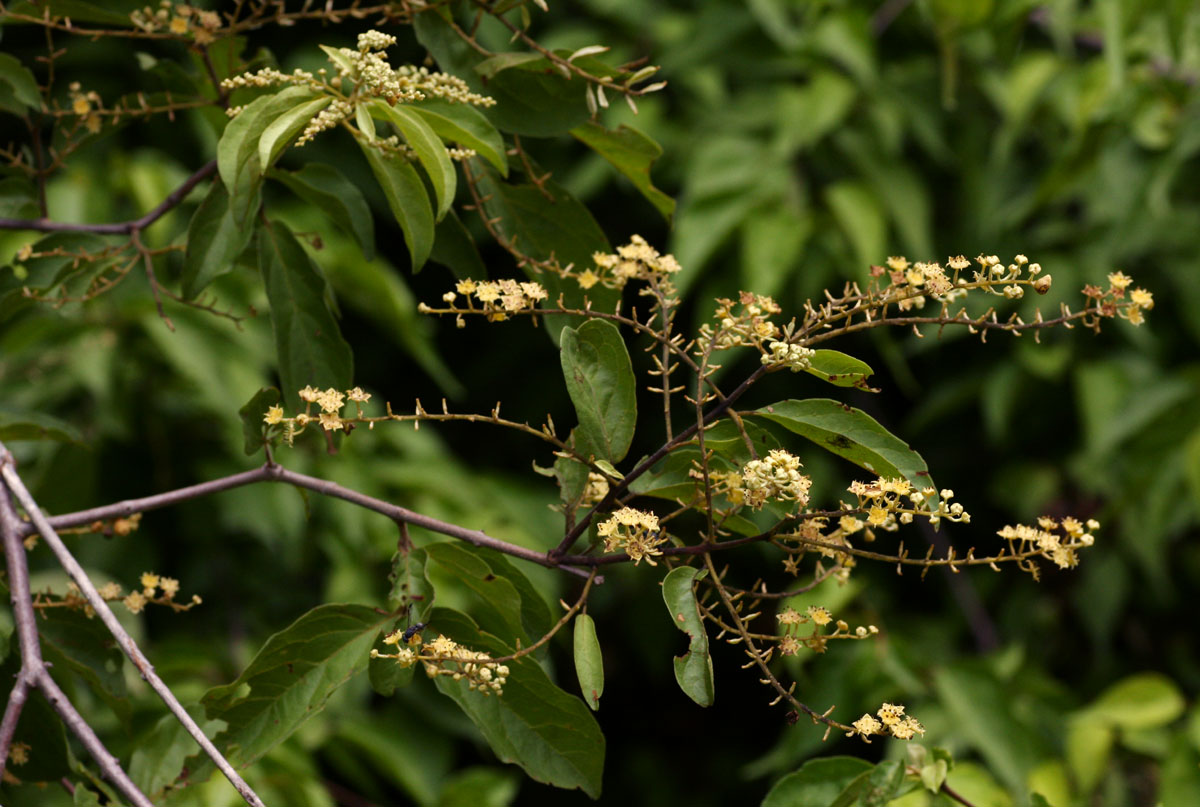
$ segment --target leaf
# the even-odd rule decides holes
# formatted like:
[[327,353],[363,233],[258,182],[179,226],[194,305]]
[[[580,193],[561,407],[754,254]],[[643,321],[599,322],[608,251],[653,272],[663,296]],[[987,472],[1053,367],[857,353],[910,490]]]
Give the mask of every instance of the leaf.
[[305,128],[315,115],[327,106],[333,99],[328,96],[322,96],[306,102],[301,103],[279,116],[264,129],[258,140],[258,157],[260,170],[264,172],[272,166],[301,131]]
[[33,184],[26,177],[10,177],[0,181],[0,217],[18,219],[36,219],[40,214],[37,202],[37,193]]
[[1065,736],[1065,749],[1067,763],[1081,794],[1090,794],[1099,783],[1108,769],[1116,736],[1113,726],[1102,717],[1090,715],[1085,712],[1074,716],[1067,722]]
[[806,368],[807,372],[837,386],[844,387],[854,387],[874,392],[865,381],[873,373],[872,368],[864,362],[839,351],[824,349],[818,349],[810,360],[810,367]]
[[594,620],[588,614],[580,614],[575,617],[574,636],[574,659],[577,677],[584,700],[593,711],[597,711],[604,687],[604,674],[603,659],[596,633]]
[[334,691],[352,677],[366,668],[368,654],[380,630],[395,617],[366,606],[346,604],[324,604],[313,609],[267,641],[238,679],[227,685],[211,689],[202,698],[209,720],[224,720],[229,726],[219,737],[228,758],[238,767],[246,767],[285,739],[322,708]]
[[[372,264],[357,260],[348,253],[339,259],[335,257],[337,270],[331,277],[338,299],[353,307],[383,333],[389,334],[428,375],[450,396],[461,396],[463,388],[438,351],[433,334],[433,324],[428,317],[419,316],[415,296],[400,273],[388,262],[381,259]],[[330,251],[337,251],[337,243],[331,242],[325,246]]]
[[[480,598],[484,606],[477,621],[490,633],[528,645],[541,636],[531,635],[524,622],[522,610],[523,598],[516,584],[491,564],[489,560],[466,546],[456,543],[444,542],[427,545],[425,548],[430,565],[451,576]],[[434,627],[441,630],[441,626],[435,623]]]
[[[522,252],[538,260],[557,260],[560,266],[573,265],[577,268],[592,266],[594,252],[612,252],[608,240],[588,209],[563,188],[550,180],[542,181],[541,189],[531,184],[514,184],[501,181],[493,170],[488,169],[478,178],[486,215],[497,219],[495,227],[505,238],[513,241]],[[528,276],[547,288],[550,300],[557,301],[560,296],[567,307],[581,308],[586,298],[599,310],[611,310],[620,298],[620,292],[595,286],[585,292],[576,281],[545,272],[537,273],[527,268]],[[548,335],[557,343],[562,328],[570,320],[564,316],[549,316],[544,319]]]
[[487,58],[475,65],[474,71],[485,79],[490,79],[505,70],[536,62],[545,62],[545,57],[539,54],[530,52],[508,52],[499,53]]
[[269,178],[279,181],[299,197],[330,217],[338,228],[355,239],[361,248],[365,260],[373,261],[375,252],[373,216],[361,190],[336,167],[323,163],[309,162],[298,171],[290,172],[273,169],[268,173]]
[[229,194],[231,208],[235,222],[242,223],[254,214],[259,200],[258,192],[265,167],[259,160],[259,141],[266,128],[279,117],[313,94],[312,90],[304,86],[292,86],[274,94],[261,97],[247,105],[226,127],[218,144],[218,170]]
[[[485,59],[462,40],[447,22],[448,10],[441,8],[415,16],[413,27],[418,40],[432,55],[442,70],[465,80],[473,91],[493,98],[497,103],[485,109],[484,113],[500,131],[542,138],[559,134],[585,122],[589,114],[585,98],[585,82],[568,80],[548,64],[539,67],[540,55],[530,59],[528,54],[505,54],[484,69],[491,72],[502,65],[509,68],[485,78],[476,69]],[[581,59],[581,67],[591,70],[592,64],[584,65]]]
[[419,177],[407,160],[393,153],[383,151],[360,138],[359,144],[373,172],[404,235],[414,272],[419,271],[429,257],[433,242],[435,221],[427,193]]
[[472,105],[451,102],[434,98],[430,98],[405,107],[420,116],[443,139],[474,150],[496,168],[504,177],[508,175],[507,157],[503,138],[488,118]]
[[[605,752],[605,739],[589,710],[579,699],[566,693],[555,685],[537,662],[527,656],[508,662],[510,673],[502,695],[488,696],[468,690],[465,682],[456,682],[445,676],[436,678],[437,689],[457,703],[481,732],[496,755],[503,761],[518,764],[532,779],[562,788],[579,788],[594,799],[600,795]],[[467,647],[488,652],[494,657],[511,653],[515,649],[483,631],[468,616],[438,607],[430,617],[440,631]]]
[[79,282],[85,284],[89,275],[94,275],[113,263],[112,257],[91,261],[85,261],[75,256],[102,254],[111,244],[105,239],[90,233],[60,232],[42,237],[30,245],[33,253],[57,253],[33,257],[20,261],[13,257],[14,270],[0,271],[0,322],[8,319],[14,312],[31,303],[24,293],[25,288],[38,292],[44,298],[66,286],[67,293],[72,290],[68,284]]
[[[156,795],[178,778],[188,757],[196,752],[196,742],[174,715],[168,714],[159,719],[148,733],[139,738],[130,757],[129,773],[135,784],[144,792],[152,796]],[[210,740],[226,727],[223,721],[209,721],[204,718],[201,707],[194,705],[187,709]]]
[[762,802],[761,807],[805,807],[830,804],[858,777],[873,768],[872,764],[854,757],[834,756],[809,760],[798,770],[785,776],[774,785]]
[[76,781],[74,785],[74,790],[72,796],[72,803],[73,807],[101,807],[99,795],[81,782]]
[[81,612],[64,609],[50,609],[38,622],[39,634],[46,657],[57,669],[69,669],[85,682],[92,691],[102,698],[124,724],[128,722],[131,708],[124,673],[125,657],[113,637],[98,620],[90,619]]
[[374,117],[388,120],[400,133],[416,154],[432,184],[438,204],[435,218],[440,221],[451,207],[456,191],[457,175],[444,146],[437,134],[422,116],[403,105],[392,106],[381,100],[375,100],[368,106]]
[[1177,719],[1185,710],[1185,702],[1176,684],[1170,679],[1159,673],[1148,672],[1127,677],[1106,689],[1086,710],[1087,715],[1104,720],[1125,731],[1153,728],[1166,725]]
[[[863,411],[830,399],[786,400],[748,414],[774,422],[880,477],[904,477],[918,490],[935,487],[923,458],[908,445],[893,435]],[[937,493],[928,496],[930,506],[936,505]]]
[[934,676],[935,689],[950,718],[959,726],[964,740],[978,751],[990,768],[1014,792],[1024,787],[1029,773],[1041,758],[1047,756],[1043,744],[1029,727],[1019,721],[1012,712],[1012,697],[1006,686],[981,664],[970,662],[961,662],[940,670]]
[[711,706],[714,700],[714,684],[712,662],[709,653],[707,636],[694,595],[693,584],[695,580],[703,577],[707,572],[693,567],[680,566],[668,573],[663,581],[663,598],[672,619],[672,623],[689,637],[689,648],[687,652],[673,659],[676,680],[685,694],[701,706]]
[[446,783],[437,802],[437,807],[509,807],[518,792],[520,783],[512,773],[494,768],[478,766],[457,771]]
[[858,804],[864,807],[884,807],[896,796],[903,783],[905,770],[904,765],[900,760],[889,760],[878,764],[868,777],[860,794]]
[[37,412],[16,412],[0,408],[0,441],[45,440],[83,444],[82,436],[74,426],[55,417]]
[[244,450],[247,456],[251,456],[268,444],[265,434],[268,427],[264,420],[268,409],[280,403],[281,397],[279,390],[273,387],[267,387],[259,390],[239,411],[243,426]]
[[828,186],[825,191],[825,201],[853,251],[853,257],[861,266],[866,267],[878,261],[885,254],[887,241],[887,229],[884,213],[873,189],[863,182],[841,181]]
[[30,109],[41,110],[42,100],[35,77],[18,59],[10,54],[0,52],[0,83],[8,88],[7,96],[18,103],[5,103],[2,107],[19,115]]
[[435,238],[429,259],[448,268],[459,279],[473,278],[478,279],[487,279],[487,271],[477,248],[475,240],[459,218],[453,207],[437,225],[435,231]]
[[[7,769],[26,782],[56,782],[71,773],[67,741],[62,721],[39,690],[35,689],[29,693],[12,739],[14,743],[22,743],[30,748],[29,760],[20,766],[15,765],[10,757]],[[7,702],[21,663],[20,655],[14,652],[0,668],[0,698]]]
[[640,193],[670,222],[675,209],[675,200],[654,186],[651,179],[651,166],[662,154],[662,148],[653,140],[638,130],[623,124],[616,130],[609,130],[598,124],[590,121],[573,129],[570,133],[601,156],[631,180]]
[[[181,289],[185,299],[193,299],[215,279],[233,269],[235,260],[250,243],[254,230],[245,217],[236,219],[231,209],[228,192],[223,182],[212,182],[211,188],[191,219],[188,229],[183,271],[181,279]],[[257,200],[250,207],[257,208]]]
[[567,328],[562,329],[560,359],[567,388],[579,420],[579,428],[575,431],[576,448],[583,455],[618,462],[625,457],[632,440],[637,420],[635,379],[627,347],[617,327],[603,320],[590,320],[575,329]]
[[284,224],[273,222],[259,228],[257,239],[259,264],[271,310],[271,318],[284,396],[289,410],[300,411],[304,408],[297,393],[305,385],[348,389],[353,377],[353,355],[325,301],[326,287],[325,280],[307,253]]

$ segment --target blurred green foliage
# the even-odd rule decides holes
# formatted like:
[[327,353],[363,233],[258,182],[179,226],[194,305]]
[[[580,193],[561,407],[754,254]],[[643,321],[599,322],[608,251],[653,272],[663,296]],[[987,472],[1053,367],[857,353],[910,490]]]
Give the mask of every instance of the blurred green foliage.
[[[587,0],[533,12],[533,36],[552,49],[611,44],[610,64],[648,56],[670,83],[665,92],[602,112],[604,126],[631,125],[662,146],[652,183],[679,201],[671,220],[605,159],[568,137],[522,139],[543,170],[586,203],[613,244],[637,232],[680,259],[687,317],[706,319],[713,299],[743,288],[778,297],[786,311],[897,253],[928,260],[959,253],[1028,254],[1054,276],[1048,310],[1120,267],[1155,294],[1158,304],[1141,330],[1115,322],[1097,338],[1079,332],[975,342],[956,332],[935,340],[875,331],[856,344],[884,396],[846,395],[921,452],[938,480],[971,509],[974,523],[945,530],[957,545],[989,546],[993,528],[1044,513],[1095,515],[1105,528],[1077,571],[1047,573],[1041,582],[979,570],[918,578],[863,566],[849,588],[824,587],[803,598],[884,630],[882,638],[790,660],[802,701],[848,720],[886,700],[903,701],[929,728],[923,743],[953,752],[948,784],[978,807],[1032,804],[1035,791],[1054,807],[1200,803],[1200,655],[1187,605],[1200,584],[1200,364],[1200,9],[1186,0],[844,2]],[[41,505],[55,513],[161,491],[247,468],[237,410],[277,372],[270,325],[260,316],[242,326],[176,305],[166,330],[145,287],[134,278],[92,303],[0,309],[0,427]],[[237,677],[265,639],[320,602],[383,603],[396,526],[348,505],[266,485],[147,514],[137,534],[75,544],[87,569],[130,586],[143,569],[173,575],[206,599],[201,609],[129,621],[163,676],[187,704]],[[772,787],[850,776],[854,765],[821,772],[801,765],[818,754],[905,759],[904,747],[828,737],[804,721],[788,726],[733,650],[714,643],[715,705],[704,711],[675,688],[670,659],[685,643],[662,613],[657,577],[622,568],[595,592],[590,609],[608,670],[600,722],[609,741],[603,803],[757,804]],[[321,233],[320,266],[339,302],[359,384],[396,403],[450,396],[459,410],[488,411],[498,397],[512,418],[570,417],[566,389],[537,380],[558,366],[556,351],[540,332],[512,323],[502,335],[417,318],[416,299],[437,299],[451,278],[438,267],[411,275],[403,242],[365,163],[342,142],[318,139],[303,157],[336,164],[367,196],[378,218],[378,255],[367,272],[359,245],[311,208],[270,187],[272,212],[297,231]],[[249,774],[269,804],[576,804],[587,797],[546,788],[497,763],[473,726],[422,677],[383,700],[359,677]],[[286,452],[286,465],[538,550],[557,543],[553,483],[529,471],[527,444],[465,426],[361,433],[330,457],[311,445]],[[53,218],[112,222],[143,214],[216,151],[210,110],[109,129],[70,159],[47,188]],[[64,675],[69,693],[148,788],[191,749],[128,667],[129,714],[106,709],[104,683]],[[168,90],[197,69],[168,45],[63,38],[60,84],[76,79],[105,96]],[[311,66],[316,43],[349,44],[366,23],[254,30],[245,51],[282,67]],[[223,308],[266,307],[261,282],[237,270],[214,281]],[[37,28],[5,22],[0,43],[27,66],[46,45]],[[152,246],[183,234],[201,193],[146,233]],[[70,805],[63,790],[6,787],[5,805]],[[169,804],[237,804],[227,783],[216,778]],[[511,275],[511,263],[464,214],[492,276]],[[0,180],[0,216],[30,216],[14,176]],[[570,687],[571,639],[555,640],[544,666]],[[52,440],[26,442],[2,430],[38,415]],[[569,585],[544,569],[524,570],[552,603]],[[32,234],[0,230],[0,257],[7,262]],[[44,556],[34,553],[35,587],[63,583]],[[466,606],[468,592],[437,578],[440,605]],[[784,373],[763,383],[780,397],[811,382]],[[916,789],[893,804],[949,804]],[[400,47],[419,63],[425,51],[402,29]],[[836,480],[843,470],[813,457],[810,469]],[[6,115],[4,142],[25,137]]]

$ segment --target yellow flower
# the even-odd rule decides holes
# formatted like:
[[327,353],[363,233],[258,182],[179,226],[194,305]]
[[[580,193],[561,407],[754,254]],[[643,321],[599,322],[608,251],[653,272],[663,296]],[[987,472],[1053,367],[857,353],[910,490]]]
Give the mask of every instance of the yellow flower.
[[284,412],[281,406],[272,406],[264,416],[264,423],[272,425],[277,424],[282,422],[284,416]]
[[164,596],[168,599],[172,599],[178,591],[180,584],[178,580],[170,577],[162,577],[158,582]]
[[1108,274],[1107,278],[1112,288],[1122,290],[1129,286],[1133,279],[1129,277],[1120,271]]
[[582,289],[589,289],[595,285],[599,280],[599,276],[589,268],[579,275],[575,278]]
[[1140,287],[1133,289],[1130,293],[1130,301],[1137,306],[1149,310],[1154,308],[1154,302],[1152,293]]
[[159,576],[153,573],[147,572],[141,575],[140,581],[145,591],[146,597],[154,597],[154,591],[159,584],[160,580]]
[[815,606],[809,606],[807,610],[810,618],[816,625],[821,626],[828,624],[832,621],[832,617],[829,611],[825,607]]
[[909,263],[906,257],[900,256],[891,256],[893,257],[888,257],[886,262],[889,267],[895,271],[903,271],[907,270]]
[[130,594],[124,599],[124,603],[131,614],[137,614],[141,612],[147,603],[146,597],[139,591],[135,591]]
[[171,21],[169,25],[170,31],[175,34],[180,35],[186,34],[189,28],[188,22],[183,16],[176,16]]

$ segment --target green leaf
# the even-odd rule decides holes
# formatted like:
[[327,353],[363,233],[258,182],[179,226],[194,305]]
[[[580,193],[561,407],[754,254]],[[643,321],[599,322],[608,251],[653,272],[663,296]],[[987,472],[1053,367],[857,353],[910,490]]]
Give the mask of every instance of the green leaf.
[[448,213],[437,225],[430,260],[449,268],[457,278],[487,279],[487,270],[481,258],[474,239],[462,222],[455,210],[451,209]]
[[[35,689],[30,693],[19,718],[13,742],[26,744],[30,750],[28,761],[17,767],[10,758],[8,762],[8,770],[26,782],[56,782],[71,773],[66,735],[61,720],[39,690]],[[0,667],[0,699],[7,702],[21,663],[20,655],[14,652]]]
[[1013,792],[1024,788],[1029,773],[1047,753],[1037,735],[1013,715],[1010,689],[981,664],[962,662],[938,671],[934,678],[935,689],[949,716],[960,729],[963,739],[979,752],[991,769]]
[[1148,672],[1127,677],[1105,690],[1086,710],[1087,715],[1104,720],[1125,731],[1153,728],[1166,725],[1177,719],[1185,710],[1185,702],[1179,688],[1172,680],[1161,674]]
[[81,612],[64,609],[49,609],[38,623],[43,652],[47,660],[59,670],[69,669],[83,680],[94,693],[101,697],[124,724],[130,717],[130,703],[124,675],[124,655],[109,632],[98,620],[90,619]]
[[853,181],[841,181],[828,186],[825,192],[825,201],[854,252],[852,257],[864,268],[879,261],[886,251],[887,237],[887,227],[882,208],[874,190],[865,183]]
[[73,292],[73,284],[80,284],[77,294],[85,293],[88,279],[114,263],[111,257],[88,262],[74,256],[102,254],[110,245],[109,241],[94,234],[75,232],[58,232],[36,240],[31,246],[34,253],[54,253],[18,261],[15,256],[11,259],[15,269],[19,267],[21,272],[11,270],[0,272],[0,321],[4,321],[16,311],[31,303],[24,293],[25,288],[36,291],[44,298],[66,286],[67,293]]
[[572,129],[570,133],[605,159],[630,180],[638,190],[669,222],[675,210],[675,201],[653,185],[651,178],[651,166],[662,154],[662,148],[653,140],[638,130],[623,124],[616,130],[609,130],[594,122],[590,122]]
[[359,104],[355,106],[356,124],[368,141],[374,141],[377,137],[375,123],[368,110],[366,105]]
[[1072,774],[1082,794],[1089,794],[1101,780],[1108,768],[1116,733],[1113,727],[1103,718],[1085,713],[1070,718],[1067,724],[1065,740],[1066,759]]
[[[427,556],[424,549],[401,546],[392,558],[392,570],[389,576],[391,587],[388,598],[389,609],[405,614],[403,626],[410,626],[425,622],[434,603],[434,589],[425,571]],[[401,667],[394,659],[370,658],[368,666],[369,680],[374,690],[383,696],[391,696],[397,687],[406,686],[411,683],[415,667]],[[380,641],[388,633],[386,628],[380,635]]]
[[474,71],[486,80],[492,78],[503,71],[536,62],[545,62],[545,57],[540,54],[529,52],[507,52],[496,54],[487,58],[475,65]]
[[17,58],[7,53],[0,53],[0,83],[6,86],[9,91],[6,95],[18,104],[7,103],[3,107],[19,115],[30,109],[41,110],[42,101],[35,76]]
[[584,700],[593,711],[597,711],[604,687],[604,676],[603,659],[595,628],[595,623],[591,616],[586,614],[580,614],[575,617],[574,636],[574,659],[577,677]]
[[878,764],[868,777],[863,789],[860,793],[858,804],[864,807],[885,807],[897,794],[904,781],[904,764],[899,760],[889,760]]
[[[486,214],[497,219],[495,226],[502,235],[516,244],[522,252],[538,260],[557,260],[560,266],[573,265],[577,268],[591,266],[594,252],[613,252],[607,239],[588,209],[563,188],[550,180],[543,181],[540,189],[532,184],[516,185],[501,181],[493,170],[487,168],[478,179]],[[620,298],[620,292],[595,286],[585,292],[576,281],[526,268],[528,276],[548,288],[549,300],[556,301],[561,296],[566,307],[581,308],[587,298],[598,310],[611,310]],[[545,319],[547,334],[557,343],[563,326],[570,322],[566,316],[550,316]]]
[[76,781],[74,785],[74,791],[72,795],[72,801],[73,807],[101,807],[100,799],[98,794],[89,788],[82,782]]
[[[381,259],[369,264],[347,254],[336,260],[337,270],[331,277],[338,299],[353,307],[383,333],[390,335],[450,397],[461,395],[463,388],[438,351],[431,320],[418,314],[416,298],[401,274],[388,262]],[[338,246],[332,242],[326,248],[335,251]]]
[[674,658],[674,669],[677,682],[685,694],[701,706],[711,706],[714,700],[714,678],[707,636],[694,595],[693,586],[695,580],[703,577],[708,572],[691,567],[681,566],[669,572],[663,581],[663,598],[672,619],[672,623],[689,637],[689,650],[682,655]]
[[229,726],[219,737],[227,756],[238,768],[249,765],[285,739],[322,708],[334,691],[352,677],[366,668],[369,651],[382,628],[393,620],[393,616],[366,606],[346,604],[324,604],[313,609],[267,641],[238,679],[230,684],[209,690],[202,699],[209,720],[224,720]]
[[376,177],[392,211],[404,234],[414,272],[419,271],[429,257],[433,242],[435,220],[425,188],[416,172],[407,160],[394,153],[384,151],[359,138],[359,144]]
[[[502,695],[486,696],[467,689],[466,683],[441,676],[436,679],[438,689],[457,703],[482,733],[492,749],[501,760],[519,765],[532,779],[562,788],[579,788],[594,799],[600,795],[605,752],[605,739],[589,710],[580,700],[557,687],[537,662],[527,656],[508,662],[510,673]],[[514,648],[480,629],[468,616],[438,607],[430,617],[441,632],[467,647],[488,652],[494,657],[510,654]]]
[[632,441],[637,419],[635,379],[628,350],[617,326],[602,320],[590,320],[575,329],[567,328],[562,329],[560,359],[567,388],[579,420],[579,426],[575,434],[576,446],[581,454],[615,462],[624,458]]
[[542,57],[528,58],[527,54],[502,54],[484,71],[499,67],[535,69],[506,69],[486,79],[476,69],[485,59],[461,39],[447,21],[450,11],[440,8],[414,17],[413,27],[418,40],[432,55],[442,70],[465,80],[473,91],[494,98],[496,104],[485,109],[484,113],[498,129],[520,135],[546,137],[560,134],[584,122],[589,115],[585,98],[586,84],[577,80],[569,80],[548,65],[536,67]]
[[[130,758],[129,775],[142,791],[153,797],[178,778],[188,757],[196,752],[196,742],[173,714],[162,716],[148,733],[139,738]],[[189,713],[211,740],[226,726],[222,721],[209,721],[204,718],[201,707],[194,705],[188,708]]]
[[300,411],[304,408],[297,391],[307,385],[323,388],[347,389],[353,379],[353,355],[325,301],[326,282],[311,258],[283,223],[274,222],[259,228],[257,237],[259,264],[271,310],[271,318],[279,364],[279,373],[288,410]]
[[265,167],[259,160],[259,140],[266,129],[279,117],[313,94],[310,88],[302,86],[291,86],[277,93],[259,98],[247,105],[226,127],[218,144],[218,171],[229,193],[231,210],[235,221],[243,223],[255,213],[259,199],[258,193]]
[[[495,573],[488,562],[458,543],[443,542],[425,546],[431,568],[435,567],[452,577],[478,596],[484,606],[480,611],[478,621],[489,633],[520,640],[523,646],[531,643],[531,638],[523,625],[521,612],[522,598],[515,585],[508,579]],[[441,625],[434,625],[441,631]]]
[[785,776],[774,785],[762,802],[761,807],[806,807],[831,804],[855,779],[874,768],[869,762],[853,757],[835,756],[814,759],[807,762],[798,770]]
[[487,116],[471,105],[431,98],[406,106],[413,112],[422,117],[429,126],[443,139],[474,150],[496,168],[506,178],[508,171],[506,151],[503,139]]
[[265,171],[273,165],[291,143],[309,123],[315,115],[327,106],[333,100],[328,96],[322,96],[306,102],[301,103],[279,116],[264,129],[258,140],[258,157],[260,170]]
[[34,219],[40,216],[37,200],[37,191],[33,184],[26,177],[10,177],[0,181],[0,217],[18,219]]
[[509,807],[516,795],[521,784],[512,773],[489,767],[472,767],[456,772],[443,788],[437,803],[437,807]]
[[[245,217],[236,218],[231,210],[228,192],[223,182],[212,182],[209,192],[194,214],[189,225],[181,284],[182,295],[187,299],[193,299],[215,279],[233,269],[235,260],[249,244],[254,234],[254,229]],[[250,207],[258,207],[256,199]]]
[[0,408],[0,441],[45,440],[82,444],[82,436],[74,426],[57,418],[37,412],[16,412]]
[[366,260],[373,261],[375,251],[373,217],[361,190],[336,167],[322,163],[309,162],[298,171],[290,172],[273,169],[267,174],[269,178],[279,181],[299,197],[330,217],[338,228],[355,239],[359,245]]
[[259,390],[239,411],[243,426],[244,450],[247,456],[251,456],[267,445],[268,441],[265,434],[269,426],[263,421],[268,409],[279,404],[281,399],[280,391],[273,387],[267,387]]
[[[776,403],[748,414],[772,421],[878,476],[906,478],[917,489],[935,487],[923,458],[908,445],[893,435],[863,411],[830,399],[793,400]],[[937,493],[927,497],[931,507],[937,503]]]
[[387,120],[397,129],[416,154],[431,182],[438,202],[436,219],[440,221],[453,203],[457,185],[457,174],[444,145],[436,133],[422,116],[403,105],[392,106],[381,100],[375,100],[368,106],[374,117]]
[[873,374],[872,367],[853,357],[835,350],[819,349],[810,360],[810,367],[806,368],[807,372],[839,387],[853,387],[869,391],[875,391],[867,384],[866,379]]

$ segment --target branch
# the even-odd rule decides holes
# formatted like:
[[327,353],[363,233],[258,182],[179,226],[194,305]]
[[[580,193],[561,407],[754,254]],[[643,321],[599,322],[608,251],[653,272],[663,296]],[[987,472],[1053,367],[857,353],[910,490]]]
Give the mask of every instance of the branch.
[[[161,508],[226,490],[258,482],[283,482],[347,501],[386,516],[399,523],[410,524],[548,567],[562,570],[582,578],[588,578],[588,571],[564,565],[562,561],[549,558],[546,553],[509,543],[492,537],[479,530],[472,530],[419,513],[318,478],[290,471],[276,464],[268,464],[256,469],[203,483],[139,499],[127,500],[105,506],[44,519],[50,528],[75,527]],[[27,535],[39,531],[34,525],[24,523],[18,534]]]
[[[7,760],[12,738],[29,689],[34,686],[41,688],[48,701],[96,761],[102,772],[135,807],[153,807],[152,802],[136,785],[52,679],[42,658],[30,590],[27,560],[19,529],[21,524],[6,489],[0,485],[0,526],[8,572],[8,581],[22,660],[22,665],[0,725],[0,775]],[[11,454],[0,443],[0,467],[6,480],[13,471]]]
[[0,218],[0,230],[31,230],[43,232],[85,232],[99,234],[131,234],[148,227],[176,206],[200,183],[215,173],[218,166],[215,159],[207,163],[193,174],[157,206],[140,218],[119,223],[103,224],[79,224],[53,221],[45,218],[27,220]]
[[[0,443],[0,474],[5,485],[28,515],[39,534],[55,554],[58,560],[141,675],[251,807],[266,807],[261,800],[224,757],[157,674],[138,646],[121,625],[86,573],[42,514],[37,504],[16,472],[11,454]],[[89,734],[97,745],[99,740],[50,679],[42,666],[38,684],[72,730],[87,744]],[[101,747],[98,761],[110,779],[120,785],[115,775],[125,776],[115,758]],[[6,530],[6,543],[21,544],[16,529]],[[151,805],[150,801],[134,787],[134,793],[142,798],[139,804]],[[28,602],[28,584],[26,580],[24,596]],[[18,594],[14,588],[14,600]]]

